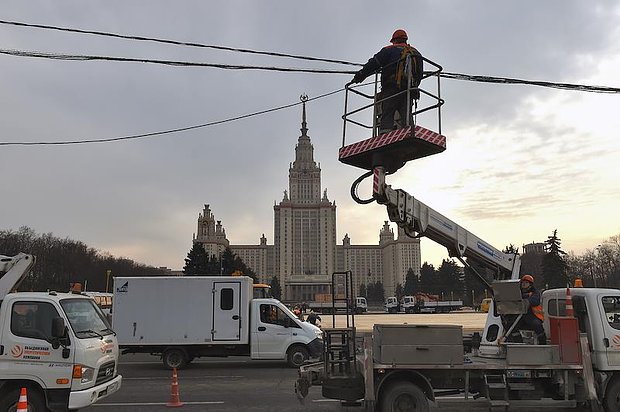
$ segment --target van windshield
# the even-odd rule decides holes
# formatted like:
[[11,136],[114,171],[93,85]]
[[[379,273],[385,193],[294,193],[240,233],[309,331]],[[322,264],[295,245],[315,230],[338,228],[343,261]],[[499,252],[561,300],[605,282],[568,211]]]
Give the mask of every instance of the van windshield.
[[94,301],[90,299],[65,299],[61,301],[61,305],[66,314],[72,329],[77,338],[81,339],[95,337],[102,337],[113,333],[110,325],[98,306],[97,307]]

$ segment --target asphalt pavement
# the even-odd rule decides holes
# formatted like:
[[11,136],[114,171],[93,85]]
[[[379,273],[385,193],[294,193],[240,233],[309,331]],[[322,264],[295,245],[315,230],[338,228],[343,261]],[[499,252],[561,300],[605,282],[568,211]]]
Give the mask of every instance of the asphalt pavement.
[[[178,380],[180,399],[185,405],[176,409],[192,411],[211,411],[215,412],[228,411],[304,411],[308,412],[349,411],[364,411],[361,407],[342,407],[338,401],[323,399],[319,388],[311,388],[310,393],[303,404],[299,402],[294,392],[294,383],[297,377],[297,370],[286,366],[284,362],[250,360],[245,357],[231,357],[231,358],[196,360],[185,369],[178,371]],[[100,401],[88,409],[93,412],[166,411],[171,410],[165,405],[171,400],[171,371],[165,369],[157,356],[141,355],[122,355],[118,370],[123,376],[122,387],[118,392]]]

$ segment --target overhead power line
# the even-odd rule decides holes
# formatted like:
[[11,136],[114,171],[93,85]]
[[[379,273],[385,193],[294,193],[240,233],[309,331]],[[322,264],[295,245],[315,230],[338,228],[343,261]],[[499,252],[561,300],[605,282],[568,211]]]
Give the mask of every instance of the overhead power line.
[[[186,61],[120,57],[88,55],[77,55],[16,50],[0,49],[0,54],[10,55],[20,57],[39,58],[70,61],[103,61],[144,63],[183,67],[207,67],[231,70],[254,70],[322,74],[354,74],[356,71],[330,70],[322,69],[281,67],[273,66],[235,65]],[[598,93],[620,93],[620,88],[614,87],[555,82],[480,75],[475,75],[445,72],[441,72],[439,76],[448,79],[486,83],[505,84],[518,84],[553,88],[574,91],[582,91]]]
[[[146,138],[188,131],[218,125],[235,121],[282,110],[302,104],[301,101],[243,115],[221,120],[190,126],[160,131],[109,138],[57,141],[35,142],[0,142],[0,146],[51,146],[70,145],[111,142],[131,140]],[[306,100],[307,102],[321,99],[340,92],[345,89],[339,89],[313,97]]]
[[71,32],[76,33],[140,41],[154,42],[158,43],[210,49],[230,51],[243,53],[299,59],[313,61],[317,61],[347,65],[361,66],[361,64],[340,60],[321,58],[284,53],[263,51],[214,45],[210,45],[194,42],[189,42],[132,35],[125,35],[114,33],[98,31],[78,29],[47,25],[18,22],[12,21],[0,20],[0,24],[59,31]]
[[592,92],[601,93],[620,93],[620,88],[577,84],[542,81],[520,79],[512,78],[475,75],[462,74],[456,73],[442,72],[439,76],[449,79],[462,80],[487,83],[506,84],[520,84],[537,86],[554,88],[567,90]]
[[174,66],[199,67],[208,67],[235,70],[258,70],[288,72],[309,73],[334,74],[354,74],[356,71],[342,71],[336,70],[314,69],[297,68],[270,66],[236,65],[210,63],[170,60],[120,57],[89,55],[76,55],[16,50],[0,49],[0,54],[22,57],[40,58],[56,60],[81,61],[99,61],[128,62],[147,63]]
[[[0,24],[92,35],[131,40],[152,42],[182,46],[214,49],[253,54],[332,63],[361,67],[361,63],[285,53],[255,50],[174,40],[90,30],[63,27],[50,25],[36,24],[4,20],[0,20]],[[309,69],[257,66],[227,65],[221,64],[171,61],[166,60],[142,59],[102,56],[81,56],[9,50],[3,50],[5,54],[27,57],[35,57],[64,60],[103,60],[119,62],[135,62],[159,64],[177,66],[186,66],[209,67],[236,70],[264,70],[288,72],[297,72],[331,74],[352,74],[352,71],[343,71],[316,69]],[[502,77],[443,72],[439,75],[444,78],[456,80],[501,84],[520,84],[554,88],[566,90],[602,93],[620,93],[620,88],[577,84],[530,80]]]

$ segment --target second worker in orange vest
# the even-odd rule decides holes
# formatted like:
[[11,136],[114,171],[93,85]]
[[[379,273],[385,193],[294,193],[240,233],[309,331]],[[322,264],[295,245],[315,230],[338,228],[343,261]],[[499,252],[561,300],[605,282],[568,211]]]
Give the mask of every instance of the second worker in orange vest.
[[519,328],[524,329],[532,330],[537,334],[539,344],[546,344],[546,338],[543,326],[544,315],[541,303],[541,296],[534,286],[534,278],[530,275],[525,275],[521,277],[520,286],[523,299],[529,301],[529,308],[527,313],[522,318],[519,323]]

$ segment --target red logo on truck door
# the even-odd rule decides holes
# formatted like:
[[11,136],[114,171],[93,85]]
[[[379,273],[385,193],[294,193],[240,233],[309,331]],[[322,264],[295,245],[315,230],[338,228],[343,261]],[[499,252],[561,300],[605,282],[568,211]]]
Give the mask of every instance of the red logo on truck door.
[[16,345],[11,349],[11,353],[14,358],[18,358],[22,356],[23,354],[23,349],[20,345]]
[[18,358],[35,360],[39,360],[43,357],[46,357],[50,355],[50,348],[48,347],[37,346],[27,345],[23,347],[20,345],[15,345],[11,350],[11,354],[14,358]]

